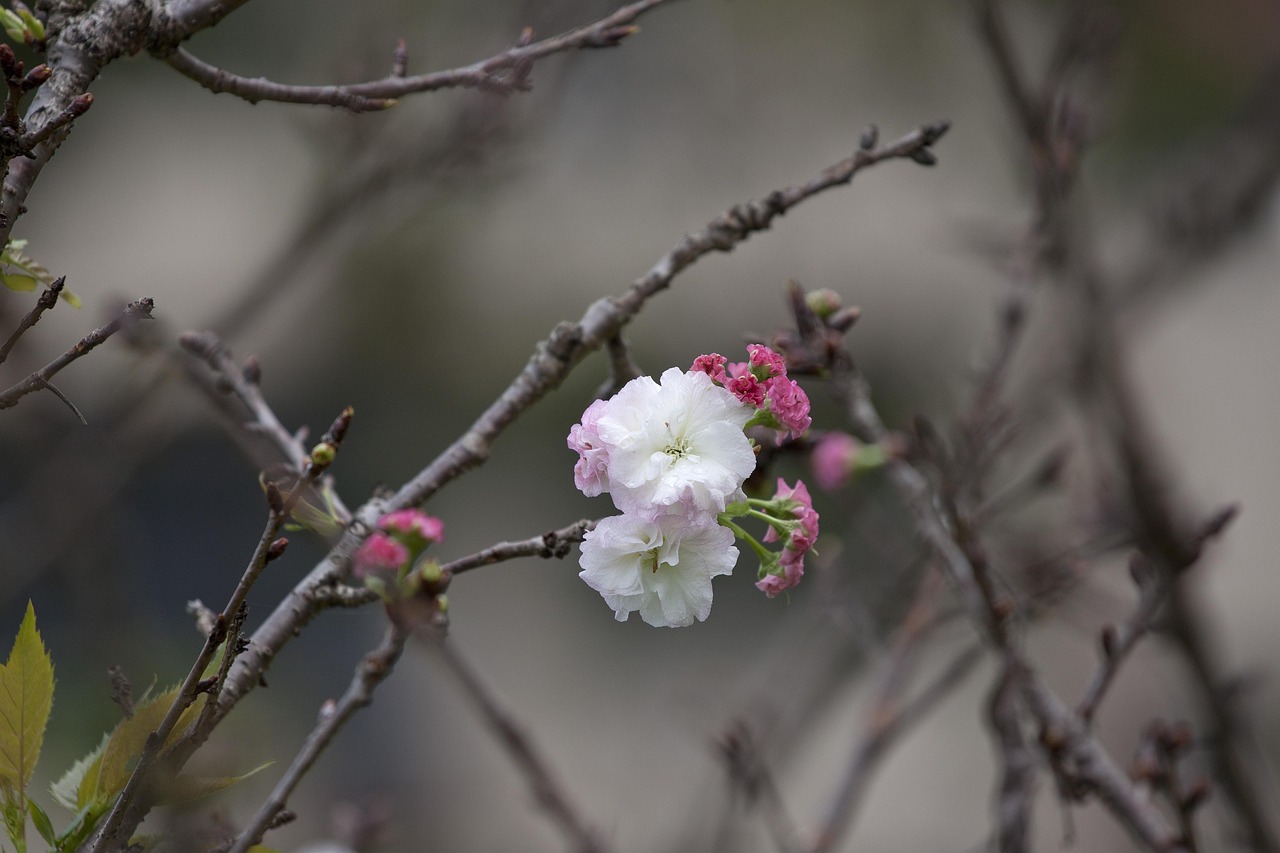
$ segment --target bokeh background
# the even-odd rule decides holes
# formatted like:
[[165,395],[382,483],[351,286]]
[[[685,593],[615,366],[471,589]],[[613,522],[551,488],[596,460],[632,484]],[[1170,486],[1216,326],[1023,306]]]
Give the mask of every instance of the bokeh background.
[[[38,181],[16,235],[85,302],[53,311],[4,367],[6,386],[52,357],[131,298],[156,298],[150,346],[165,348],[185,329],[215,329],[238,354],[260,356],[266,393],[287,425],[320,431],[347,404],[358,416],[334,471],[349,506],[414,474],[481,412],[558,320],[577,318],[595,297],[620,292],[681,238],[730,205],[809,178],[850,153],[870,122],[888,139],[940,117],[954,122],[933,169],[891,161],[798,208],[727,256],[710,256],[682,275],[627,331],[641,366],[654,373],[785,324],[784,281],[832,289],[864,311],[850,344],[892,426],[920,412],[944,424],[964,405],[978,357],[988,352],[1005,278],[999,257],[1028,225],[1029,183],[1024,148],[964,2],[697,0],[658,9],[620,49],[549,58],[533,71],[534,92],[507,98],[462,90],[411,97],[386,114],[364,115],[215,96],[145,56],[112,65],[93,89],[97,101]],[[876,478],[816,500],[827,536],[811,580],[787,600],[766,601],[752,588],[749,562],[718,583],[709,621],[677,632],[619,623],[577,576],[575,562],[518,561],[467,574],[450,589],[453,640],[545,750],[567,788],[618,850],[771,850],[758,818],[734,810],[714,743],[739,719],[755,727],[802,828],[820,817],[862,722],[866,674],[920,564],[920,552]],[[186,601],[221,606],[250,553],[264,514],[256,473],[206,402],[162,353],[115,340],[58,378],[89,422],[83,427],[51,394],[30,397],[0,419],[0,626],[15,627],[32,598],[59,676],[42,773],[54,778],[118,719],[103,671],[120,664],[137,685],[177,681],[198,648]],[[1246,679],[1266,754],[1275,755],[1277,599],[1272,520],[1280,505],[1280,401],[1273,382],[1280,355],[1280,229],[1273,185],[1260,181],[1255,213],[1229,248],[1176,275],[1128,318],[1125,335],[1137,387],[1182,499],[1202,511],[1236,500],[1243,515],[1196,572],[1223,666]],[[1260,91],[1275,99],[1280,13],[1264,0],[1131,2],[1109,6],[1119,45],[1088,111],[1096,139],[1081,177],[1082,215],[1111,260],[1138,251],[1166,186],[1198,167]],[[333,817],[361,809],[387,815],[388,850],[560,850],[562,842],[442,667],[415,649],[298,792],[299,821],[270,840],[288,850],[334,836]],[[508,46],[524,24],[543,36],[610,11],[611,3],[259,1],[191,42],[193,53],[238,73],[300,84],[356,80],[385,73],[397,37],[407,39],[410,73],[467,63]],[[878,852],[981,848],[987,836],[995,766],[981,711],[990,673],[981,669],[888,762],[860,813],[852,843]],[[597,355],[504,436],[487,465],[444,490],[427,508],[447,523],[444,559],[612,510],[575,492],[564,438],[607,371]],[[276,661],[268,680],[218,731],[206,768],[236,773],[273,757],[278,763],[215,802],[232,825],[246,820],[296,750],[322,702],[344,690],[356,660],[377,642],[384,616],[370,609],[326,613]],[[1032,644],[1066,696],[1077,695],[1091,672],[1098,624],[1124,613],[1130,594],[1119,561],[1097,568],[1097,583],[1036,626]],[[1150,716],[1195,717],[1177,667],[1154,641],[1131,664],[1103,716],[1104,736],[1123,757]],[[1009,2],[1017,48],[1034,75],[1072,3]],[[300,534],[251,597],[251,625],[323,554],[322,544]],[[1075,820],[1077,850],[1131,850],[1122,832],[1087,808]],[[1046,779],[1036,825],[1042,850],[1063,845],[1063,823]],[[1040,311],[1026,359],[1052,360],[1053,313]],[[820,383],[809,384],[819,424],[834,426],[835,408]],[[5,329],[29,307],[29,295],[0,293]],[[960,625],[942,647],[968,641]]]

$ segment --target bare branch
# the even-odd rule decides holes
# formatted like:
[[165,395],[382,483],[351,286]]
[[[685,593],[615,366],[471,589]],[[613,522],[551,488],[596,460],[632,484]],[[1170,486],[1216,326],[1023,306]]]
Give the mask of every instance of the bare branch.
[[151,298],[144,298],[129,304],[109,323],[91,332],[67,351],[17,384],[0,393],[0,409],[9,408],[17,404],[21,398],[43,388],[48,388],[51,377],[104,342],[121,329],[141,319],[150,319],[153,302]]
[[571,525],[524,540],[501,542],[474,554],[445,563],[441,568],[446,577],[459,574],[479,567],[517,558],[531,556],[562,559],[568,554],[573,544],[581,542],[587,532],[594,528],[596,521],[584,519]]
[[42,292],[35,305],[23,318],[15,330],[0,348],[0,365],[4,362],[20,338],[39,321],[44,312],[51,309],[56,305],[59,295],[65,284],[65,276],[58,278],[53,282]]
[[385,109],[395,105],[395,99],[406,95],[449,88],[480,88],[505,94],[529,89],[527,75],[534,62],[547,56],[573,50],[616,46],[639,29],[629,24],[645,13],[670,0],[643,0],[623,7],[594,23],[531,44],[518,44],[487,59],[455,69],[411,76],[396,72],[398,64],[386,78],[356,84],[317,86],[300,86],[276,83],[265,79],[241,77],[203,62],[180,48],[169,54],[163,46],[153,51],[177,70],[215,93],[230,93],[250,102],[270,101],[342,107],[357,112]]
[[284,811],[290,796],[304,776],[342,728],[357,712],[371,703],[374,691],[392,673],[410,634],[392,620],[388,625],[381,644],[361,660],[346,691],[338,701],[322,708],[317,722],[288,769],[231,847],[228,853],[243,853],[259,842],[274,820]]
[[454,647],[431,627],[416,630],[414,634],[434,647],[480,713],[482,721],[491,731],[524,777],[536,801],[558,825],[575,851],[579,853],[604,853],[607,848],[579,812],[555,778],[548,764],[528,734],[500,704]]

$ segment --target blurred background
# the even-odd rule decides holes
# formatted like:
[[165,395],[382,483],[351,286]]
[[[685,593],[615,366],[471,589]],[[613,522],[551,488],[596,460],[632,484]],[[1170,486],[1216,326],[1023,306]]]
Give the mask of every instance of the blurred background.
[[[85,303],[52,311],[4,367],[6,387],[59,353],[131,298],[154,296],[157,320],[137,346],[116,339],[58,377],[89,423],[82,426],[52,394],[33,395],[0,418],[0,629],[5,644],[31,598],[58,671],[58,692],[41,772],[55,778],[118,720],[104,670],[119,664],[137,685],[177,682],[200,646],[186,602],[222,606],[250,553],[265,516],[255,468],[167,352],[184,329],[214,329],[239,356],[259,355],[265,392],[286,426],[319,435],[345,405],[357,418],[333,472],[348,506],[410,477],[459,434],[508,383],[551,327],[639,277],[683,236],[731,205],[807,179],[851,153],[869,123],[887,140],[942,117],[953,122],[934,169],[890,161],[799,207],[728,255],[708,257],[679,277],[626,332],[641,366],[653,374],[786,325],[785,281],[835,290],[864,313],[849,342],[891,427],[920,412],[945,425],[965,406],[979,359],[991,350],[1007,255],[1032,216],[1026,151],[965,2],[701,0],[658,8],[620,48],[548,58],[533,70],[534,92],[506,98],[467,90],[419,95],[371,116],[215,96],[146,56],[113,64],[93,87],[96,102],[38,181],[15,235]],[[1075,213],[1119,270],[1154,252],[1164,262],[1124,319],[1131,371],[1180,498],[1199,512],[1239,501],[1241,518],[1195,572],[1219,661],[1247,685],[1265,755],[1276,754],[1275,603],[1280,597],[1270,526],[1280,504],[1280,400],[1273,383],[1280,352],[1280,231],[1273,180],[1280,163],[1280,9],[1262,0],[1131,2],[1105,6],[1113,46],[1084,107],[1090,139]],[[735,805],[715,743],[739,720],[750,723],[802,830],[822,816],[866,714],[865,676],[922,566],[922,554],[884,485],[874,476],[814,500],[823,520],[822,557],[790,599],[765,600],[752,586],[753,564],[718,582],[711,619],[677,632],[619,623],[566,562],[516,561],[466,574],[450,588],[453,641],[544,749],[569,792],[618,850],[772,850],[760,820]],[[341,834],[343,821],[385,821],[385,850],[561,850],[564,844],[444,670],[425,649],[414,649],[298,791],[298,822],[268,839],[286,851]],[[505,49],[528,24],[542,37],[612,11],[610,2],[277,2],[250,3],[188,46],[198,57],[237,73],[296,83],[350,82],[386,74],[397,38],[407,40],[410,74],[464,64]],[[889,759],[859,813],[851,844],[875,851],[982,850],[989,831],[995,764],[981,709],[992,675],[982,667]],[[442,560],[613,510],[574,491],[566,437],[608,369],[597,355],[501,438],[489,463],[446,489],[426,507],[447,524]],[[221,728],[202,761],[222,774],[278,762],[210,806],[239,827],[290,761],[323,701],[344,691],[355,663],[380,637],[385,615],[373,607],[324,614],[276,660],[268,680]],[[1118,558],[1091,566],[1091,582],[1034,627],[1031,648],[1065,696],[1078,696],[1092,671],[1099,625],[1123,617],[1133,596]],[[1126,670],[1099,722],[1105,740],[1124,758],[1151,716],[1196,717],[1176,660],[1151,640]],[[1013,43],[1036,80],[1074,3],[1008,2]],[[300,533],[251,596],[251,627],[324,552],[323,543]],[[1221,200],[1172,192],[1203,170],[1209,188],[1247,187],[1224,235],[1175,230]],[[1041,297],[1021,364],[1028,384],[1055,358],[1052,299]],[[1074,818],[1076,850],[1132,850],[1110,819],[1084,808]],[[1016,527],[1068,528],[1078,507],[1066,489],[1021,512]],[[1040,850],[1065,845],[1063,820],[1046,777],[1036,821]],[[0,328],[13,328],[32,295],[1,292]],[[840,426],[829,392],[813,381],[816,426]],[[971,630],[956,623],[938,641],[944,652],[969,642]]]

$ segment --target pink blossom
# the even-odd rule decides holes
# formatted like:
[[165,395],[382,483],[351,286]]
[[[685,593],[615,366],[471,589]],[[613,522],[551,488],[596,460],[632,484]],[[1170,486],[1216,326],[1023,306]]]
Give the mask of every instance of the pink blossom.
[[747,362],[735,362],[725,364],[725,370],[728,377],[732,378],[736,378],[741,376],[750,374],[750,364]]
[[708,374],[717,383],[722,385],[726,384],[727,379],[725,370],[726,358],[718,353],[703,354],[695,359],[691,368],[691,372],[702,372]]
[[794,435],[799,435],[808,429],[811,423],[810,412],[810,403],[806,393],[795,381],[782,376],[776,376],[765,381],[768,400],[768,408],[784,429],[788,430]]
[[853,469],[855,460],[860,449],[860,443],[849,434],[841,432],[831,432],[822,436],[817,442],[811,454],[810,460],[817,484],[826,491],[834,491],[842,487],[848,480]]
[[[819,514],[813,509],[811,497],[804,482],[798,479],[795,488],[787,486],[784,479],[780,477],[777,482],[777,488],[774,500],[784,502],[786,512],[794,519],[801,522],[789,535],[788,546],[806,552],[810,550],[819,533]],[[771,527],[764,537],[764,541],[769,542],[776,541],[780,538],[775,529]]]
[[379,528],[391,534],[412,547],[421,548],[428,544],[443,541],[444,535],[444,526],[442,520],[417,509],[408,508],[396,511],[383,516],[378,523]]
[[357,577],[363,578],[369,575],[387,571],[397,571],[410,559],[410,552],[406,546],[383,532],[379,531],[370,535],[354,554],[354,572]]
[[785,561],[786,552],[784,550],[783,566],[784,574],[769,574],[757,581],[755,586],[766,594],[770,598],[775,597],[782,592],[798,585],[804,574],[803,559],[803,554],[794,562],[789,563]]
[[574,485],[587,496],[595,496],[609,490],[608,464],[609,460],[608,449],[598,434],[598,421],[606,409],[607,401],[597,399],[584,412],[582,422],[572,427],[567,440],[568,447],[579,453],[580,457],[574,468]]
[[777,353],[768,347],[760,344],[751,344],[746,347],[749,354],[750,366],[764,368],[767,372],[766,378],[785,376],[787,371],[785,360]]
[[744,373],[726,382],[724,386],[741,401],[757,408],[763,408],[765,400],[765,386],[753,375],[749,373]]

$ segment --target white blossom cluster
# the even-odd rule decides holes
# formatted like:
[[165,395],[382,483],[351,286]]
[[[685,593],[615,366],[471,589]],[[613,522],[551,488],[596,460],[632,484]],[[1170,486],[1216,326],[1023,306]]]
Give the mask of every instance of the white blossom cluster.
[[656,382],[650,377],[635,378],[608,401],[595,401],[569,433],[568,446],[579,453],[574,482],[588,497],[608,492],[622,515],[602,519],[582,543],[581,578],[604,597],[620,622],[636,611],[649,625],[678,627],[706,619],[712,606],[711,578],[731,573],[738,557],[734,532],[718,522],[717,516],[731,504],[745,500],[741,485],[755,468],[755,452],[743,429],[757,410],[703,373],[670,368]]

